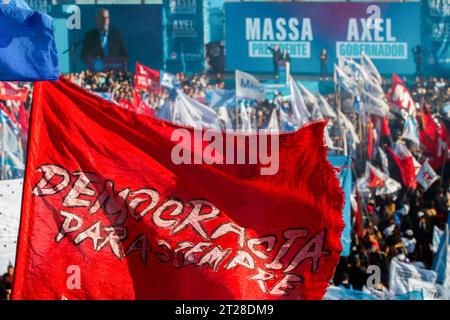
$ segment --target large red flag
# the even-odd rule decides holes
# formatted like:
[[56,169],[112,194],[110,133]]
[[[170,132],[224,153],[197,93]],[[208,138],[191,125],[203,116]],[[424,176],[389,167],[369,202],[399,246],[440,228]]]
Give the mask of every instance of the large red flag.
[[136,89],[145,90],[151,92],[160,92],[160,72],[152,69],[144,65],[137,62],[136,65],[136,70],[134,80],[134,88]]
[[[332,166],[327,162],[323,137],[325,122],[315,122],[294,133],[246,135],[192,129],[131,112],[85,91],[64,79],[54,82],[37,82],[34,92],[29,141],[13,297],[19,299],[321,299],[334,272],[341,250],[340,235],[344,225],[342,219],[343,195]],[[252,136],[260,143],[268,142],[267,154],[280,155],[275,161],[253,164],[230,164],[238,158],[251,155],[250,143]],[[211,151],[211,142],[198,140],[208,133],[215,134],[216,147]],[[274,175],[261,175],[270,163],[279,168]],[[221,140],[227,146],[219,152],[218,144]],[[185,162],[181,164],[173,154],[182,156]],[[220,159],[227,159],[227,164],[220,164]]]

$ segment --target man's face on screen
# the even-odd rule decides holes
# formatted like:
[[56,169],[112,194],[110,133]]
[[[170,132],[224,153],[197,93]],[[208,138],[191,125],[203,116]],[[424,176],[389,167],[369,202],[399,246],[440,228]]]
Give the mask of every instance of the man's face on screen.
[[100,10],[97,16],[97,23],[99,30],[103,31],[107,31],[109,27],[110,22],[109,11],[107,10],[102,10],[101,12]]

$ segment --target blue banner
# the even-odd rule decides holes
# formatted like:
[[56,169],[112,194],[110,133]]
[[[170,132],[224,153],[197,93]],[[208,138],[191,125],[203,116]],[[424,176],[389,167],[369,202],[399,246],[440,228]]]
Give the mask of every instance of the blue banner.
[[174,73],[180,72],[191,73],[199,72],[204,70],[204,44],[203,21],[203,0],[163,0],[163,50],[164,70]]
[[327,157],[333,167],[337,169],[339,181],[340,181],[342,189],[345,194],[345,204],[343,210],[343,219],[345,226],[341,236],[341,243],[343,248],[340,256],[349,256],[351,248],[351,204],[350,200],[352,189],[352,177],[351,162],[350,157],[342,156],[328,155]]
[[448,77],[450,73],[450,1],[424,0],[422,3],[422,15],[423,19],[422,24],[423,29],[422,38],[422,48],[421,59],[424,66],[424,73],[426,74],[447,76]]
[[[322,67],[320,57],[323,48],[327,50],[326,68],[329,73],[338,57],[359,58],[363,50],[372,59],[381,73],[411,74],[415,72],[415,64],[411,50],[421,42],[420,31],[420,3],[414,3],[302,3],[247,2],[243,3],[225,3],[226,69],[231,71],[237,69],[252,72],[274,72],[273,53],[269,48],[279,45],[281,51],[286,50],[291,59],[291,72],[318,73]],[[372,5],[375,11],[367,11]]]

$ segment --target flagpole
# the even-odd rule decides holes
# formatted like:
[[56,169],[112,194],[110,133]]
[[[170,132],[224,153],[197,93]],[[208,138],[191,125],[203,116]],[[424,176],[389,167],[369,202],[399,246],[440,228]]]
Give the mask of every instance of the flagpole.
[[[341,112],[340,95],[340,88],[337,84],[336,69],[336,65],[334,65],[334,76],[335,96],[335,102],[337,110],[337,122],[339,131],[341,135],[342,145],[343,147],[344,145],[344,138],[345,132],[343,132],[341,122],[340,116]],[[344,150],[340,151],[337,152],[343,152],[340,154],[345,154]],[[339,150],[339,145],[338,148]]]
[[238,129],[239,120],[238,105],[238,101],[237,88],[237,84],[236,69],[235,72],[235,97],[236,103],[235,107],[236,119],[236,126],[235,131],[239,130]]
[[236,104],[235,108],[236,118],[236,127],[235,131],[239,130],[238,129],[239,119],[238,104],[238,98],[236,94]]

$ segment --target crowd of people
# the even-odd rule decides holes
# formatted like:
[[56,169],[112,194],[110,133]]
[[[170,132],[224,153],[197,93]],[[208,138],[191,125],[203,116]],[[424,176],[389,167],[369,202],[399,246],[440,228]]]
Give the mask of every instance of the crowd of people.
[[[337,267],[333,284],[359,290],[363,289],[369,276],[367,271],[369,266],[376,265],[381,269],[381,281],[378,285],[378,290],[386,290],[388,286],[390,261],[393,257],[430,269],[433,260],[432,241],[434,227],[443,228],[448,219],[448,212],[450,204],[450,170],[443,168],[439,169],[440,179],[425,191],[418,185],[416,189],[404,188],[394,194],[379,196],[372,194],[361,202],[361,216],[360,231],[353,218],[351,254],[347,257],[342,257]],[[85,71],[78,74],[70,74],[65,77],[79,85],[94,92],[108,94],[111,99],[119,103],[123,99],[132,101],[134,94],[133,83],[134,75],[128,72],[112,71],[97,73]],[[444,105],[450,100],[450,88],[448,79],[438,78],[418,78],[410,82],[406,81],[412,97],[419,106],[448,125],[449,120],[443,110]],[[184,93],[200,102],[207,103],[207,90],[225,89],[225,83],[220,73],[211,77],[204,74],[187,75],[179,72],[176,77]],[[292,107],[289,99],[285,99],[278,92],[273,99],[253,103],[249,105],[252,120],[258,129],[267,127],[273,110],[280,105],[288,110]],[[142,97],[156,115],[170,96],[170,92],[163,90],[152,93],[143,93]],[[404,121],[400,116],[394,116],[389,121],[389,127],[392,134],[390,138],[383,140],[383,144],[393,147],[397,140],[402,140],[401,135]],[[0,281],[0,299],[9,298],[14,268],[10,267]],[[352,153],[355,180],[363,175],[367,156],[362,156],[360,152]],[[338,146],[340,138],[339,122],[330,120],[330,137]],[[419,163],[423,163],[425,158],[420,149],[406,142],[410,150]],[[352,108],[342,110],[357,127],[362,119],[355,114]],[[336,109],[336,95],[331,94],[324,96],[332,108]],[[229,108],[230,118],[235,119],[235,108]],[[31,98],[25,104],[27,111],[30,107]],[[384,89],[388,92],[390,84],[386,83]],[[376,164],[381,161],[375,157],[372,162]]]

